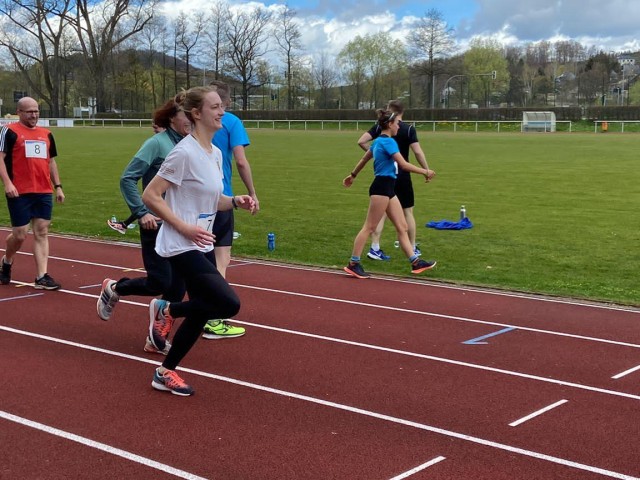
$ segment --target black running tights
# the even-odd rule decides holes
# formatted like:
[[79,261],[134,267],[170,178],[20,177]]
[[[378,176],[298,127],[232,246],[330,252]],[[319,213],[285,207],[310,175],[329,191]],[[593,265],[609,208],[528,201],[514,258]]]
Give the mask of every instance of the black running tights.
[[202,333],[203,327],[209,319],[222,319],[229,318],[237,314],[240,308],[240,301],[238,297],[216,268],[212,260],[213,254],[205,254],[199,251],[189,251],[170,258],[171,265],[173,274],[184,280],[189,300],[171,303],[169,308],[172,318],[185,318],[173,337],[172,347],[162,365],[166,368],[173,370],[186,355]]

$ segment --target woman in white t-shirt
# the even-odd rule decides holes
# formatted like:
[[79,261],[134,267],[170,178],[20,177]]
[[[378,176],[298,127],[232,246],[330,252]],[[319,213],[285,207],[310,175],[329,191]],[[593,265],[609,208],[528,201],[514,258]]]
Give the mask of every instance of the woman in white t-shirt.
[[189,301],[171,302],[154,298],[149,305],[149,336],[155,347],[163,350],[175,318],[185,318],[173,338],[173,343],[162,365],[155,371],[152,386],[157,389],[184,396],[193,395],[193,390],[174,370],[197,341],[207,320],[211,318],[230,318],[238,313],[240,306],[239,298],[216,268],[211,253],[215,239],[211,231],[216,211],[241,208],[254,212],[255,201],[249,195],[228,196],[222,195],[222,154],[211,142],[214,133],[222,127],[221,119],[224,114],[223,104],[214,87],[195,87],[183,93],[180,100],[184,112],[193,124],[192,131],[167,156],[160,169],[143,193],[143,201],[155,214],[164,220],[156,241],[156,252],[171,261],[173,275],[179,275],[185,282]]

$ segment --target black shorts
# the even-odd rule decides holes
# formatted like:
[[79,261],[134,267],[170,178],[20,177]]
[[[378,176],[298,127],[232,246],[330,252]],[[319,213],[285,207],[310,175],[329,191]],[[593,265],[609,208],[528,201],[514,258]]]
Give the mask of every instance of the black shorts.
[[225,211],[218,211],[212,228],[212,232],[216,237],[214,245],[223,247],[232,246],[233,241],[234,223],[234,215],[233,210],[229,210]]
[[403,209],[410,208],[415,205],[414,192],[410,173],[405,174],[399,174],[396,180],[395,188],[395,192],[400,202]]
[[396,195],[394,188],[395,188],[395,179],[391,177],[381,176],[376,176],[373,181],[369,189],[369,196],[375,195],[384,196],[392,198]]
[[21,227],[29,224],[31,220],[35,218],[47,220],[51,220],[53,205],[53,199],[52,194],[48,193],[44,194],[34,193],[24,194],[17,197],[7,198],[7,203],[11,221],[12,227]]

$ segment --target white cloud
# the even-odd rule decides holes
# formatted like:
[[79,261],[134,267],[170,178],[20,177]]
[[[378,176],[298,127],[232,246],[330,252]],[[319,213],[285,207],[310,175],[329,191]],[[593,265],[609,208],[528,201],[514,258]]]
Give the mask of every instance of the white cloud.
[[[491,38],[505,45],[515,45],[544,40],[573,39],[588,47],[594,46],[605,51],[640,50],[640,2],[624,0],[547,0],[526,1],[502,0],[456,0],[441,7],[434,0],[424,0],[422,4],[406,0],[399,0],[394,4],[377,0],[322,0],[314,1],[290,0],[288,5],[296,11],[295,19],[299,24],[306,56],[313,57],[323,52],[334,58],[353,37],[388,31],[392,38],[406,40],[419,17],[432,7],[442,12],[448,24],[454,28],[458,51],[464,51],[473,37]],[[162,12],[172,19],[179,11],[209,12],[211,0],[175,0],[162,4]],[[231,4],[233,9],[251,9],[261,5],[273,11],[283,7],[280,0],[265,0],[264,3],[237,1]]]

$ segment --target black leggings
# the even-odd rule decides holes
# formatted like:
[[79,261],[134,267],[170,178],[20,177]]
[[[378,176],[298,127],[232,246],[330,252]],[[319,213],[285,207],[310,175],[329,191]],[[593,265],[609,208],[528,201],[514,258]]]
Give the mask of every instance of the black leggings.
[[169,258],[174,275],[180,277],[185,283],[189,301],[175,302],[170,304],[170,315],[175,318],[185,318],[173,337],[172,346],[162,366],[173,371],[193,346],[201,334],[204,326],[209,319],[222,319],[231,317],[237,314],[240,308],[240,300],[236,294],[215,267],[213,252],[206,254],[199,251],[190,251]]
[[162,299],[172,302],[182,301],[185,293],[185,288],[184,281],[178,275],[172,275],[172,269],[169,259],[161,257],[155,252],[155,245],[159,229],[144,229],[140,228],[141,250],[144,267],[147,273],[147,277],[138,277],[131,279],[126,277],[119,280],[115,287],[116,292],[121,296],[137,295],[144,296],[155,296],[162,295]]

